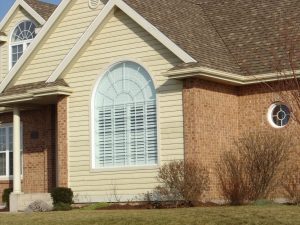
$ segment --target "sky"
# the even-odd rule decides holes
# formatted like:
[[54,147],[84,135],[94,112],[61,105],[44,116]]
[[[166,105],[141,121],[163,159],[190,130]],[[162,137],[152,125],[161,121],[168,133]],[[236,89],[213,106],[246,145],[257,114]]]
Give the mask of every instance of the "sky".
[[[14,0],[0,0],[0,21],[1,21],[9,9],[13,4],[16,1]],[[61,0],[43,0],[41,1],[57,4],[59,4]]]

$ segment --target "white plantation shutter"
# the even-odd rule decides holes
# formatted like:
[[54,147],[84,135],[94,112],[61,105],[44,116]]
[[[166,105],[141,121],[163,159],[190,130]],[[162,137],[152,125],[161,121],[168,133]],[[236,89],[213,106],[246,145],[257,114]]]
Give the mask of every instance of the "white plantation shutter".
[[147,153],[147,159],[149,163],[156,163],[157,161],[157,138],[156,140],[157,134],[157,129],[156,110],[156,103],[154,102],[148,102],[146,103],[147,111],[147,115],[146,119],[147,119],[146,123],[147,129],[147,137],[146,141],[148,150]]
[[95,107],[95,158],[94,165],[99,168],[106,167],[119,167],[126,166],[149,165],[157,164],[157,132],[156,95],[153,82],[146,70],[136,63],[130,62],[123,62],[116,65],[103,76],[96,91],[94,103]]
[[99,110],[98,113],[98,121],[96,125],[96,135],[97,139],[96,144],[98,149],[103,149],[103,151],[97,151],[98,164],[102,165],[106,164],[109,165],[113,165],[113,156],[111,151],[109,150],[112,148],[113,142],[112,114],[112,110],[110,108],[106,107],[104,108]]

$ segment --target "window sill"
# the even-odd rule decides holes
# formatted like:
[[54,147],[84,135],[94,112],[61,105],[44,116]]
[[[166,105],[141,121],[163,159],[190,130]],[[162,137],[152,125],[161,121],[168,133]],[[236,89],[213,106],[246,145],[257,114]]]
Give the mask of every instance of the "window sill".
[[157,164],[153,165],[141,166],[134,166],[120,167],[116,167],[98,168],[91,168],[90,171],[92,173],[109,172],[129,171],[135,171],[140,170],[138,171],[147,170],[157,170],[159,167],[159,165]]
[[[13,181],[13,176],[0,176],[0,181]],[[21,176],[21,180],[23,180],[23,176]]]

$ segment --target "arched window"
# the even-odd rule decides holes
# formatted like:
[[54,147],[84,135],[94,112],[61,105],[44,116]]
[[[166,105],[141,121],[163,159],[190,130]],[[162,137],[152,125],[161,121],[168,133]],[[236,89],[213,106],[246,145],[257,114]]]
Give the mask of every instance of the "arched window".
[[94,91],[94,100],[93,104],[94,112],[94,155],[93,168],[115,167],[145,165],[153,165],[157,164],[157,126],[156,103],[156,91],[152,79],[146,70],[141,66],[133,62],[126,61],[115,65],[105,73],[100,82]]
[[13,67],[29,45],[34,38],[36,34],[35,35],[35,30],[36,26],[33,22],[29,21],[24,21],[19,24],[18,25],[13,32],[11,38],[11,42],[10,46],[11,50],[11,61],[10,66]]

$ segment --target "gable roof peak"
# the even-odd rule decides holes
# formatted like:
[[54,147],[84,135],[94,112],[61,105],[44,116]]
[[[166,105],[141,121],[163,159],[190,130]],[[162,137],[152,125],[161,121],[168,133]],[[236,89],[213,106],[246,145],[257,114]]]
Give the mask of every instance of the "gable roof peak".
[[34,10],[41,16],[44,18],[42,19],[48,20],[48,19],[52,14],[57,7],[57,5],[49,3],[44,2],[39,0],[22,0],[25,2]]

